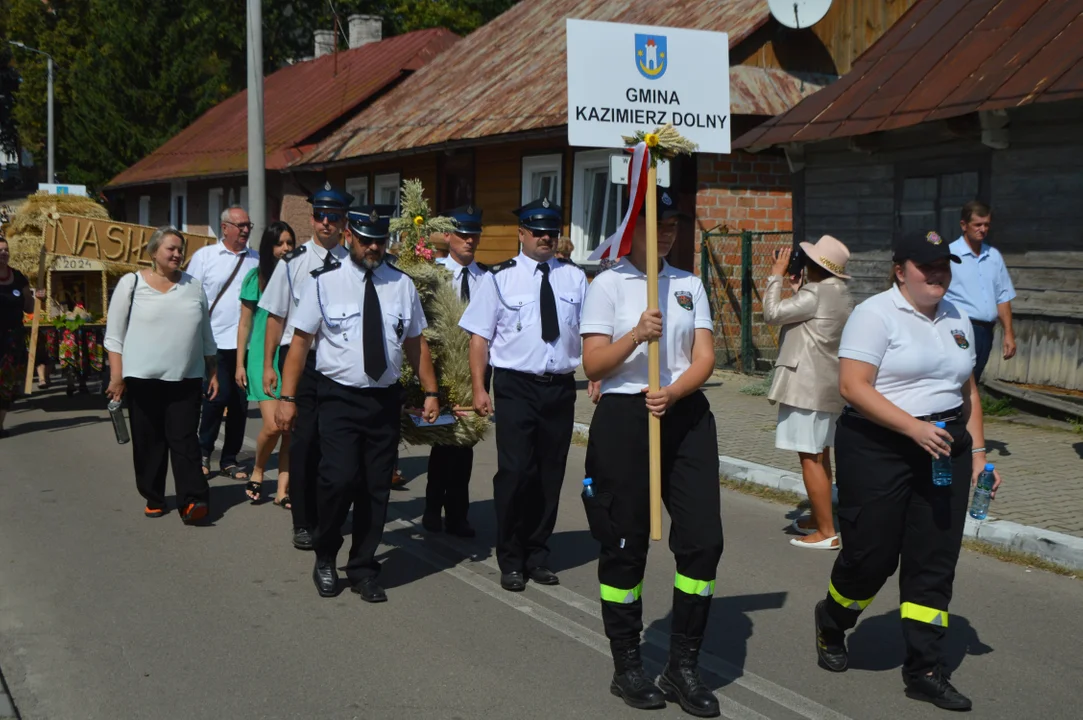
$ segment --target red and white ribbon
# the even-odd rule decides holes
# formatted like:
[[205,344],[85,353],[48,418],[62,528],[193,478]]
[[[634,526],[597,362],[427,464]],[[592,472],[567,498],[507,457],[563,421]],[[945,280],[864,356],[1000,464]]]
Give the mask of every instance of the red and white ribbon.
[[649,166],[649,153],[645,142],[639,142],[634,148],[629,174],[630,182],[630,201],[625,216],[614,234],[605,240],[589,257],[589,261],[596,262],[602,259],[616,260],[630,253],[634,229],[645,198],[648,183],[647,178]]

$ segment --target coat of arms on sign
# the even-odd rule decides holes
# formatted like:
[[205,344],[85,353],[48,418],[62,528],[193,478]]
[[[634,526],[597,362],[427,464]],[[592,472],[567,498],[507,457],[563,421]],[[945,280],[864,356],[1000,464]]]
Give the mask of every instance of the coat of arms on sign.
[[641,75],[651,80],[660,79],[664,74],[668,64],[667,37],[660,35],[635,34],[635,41],[636,65]]

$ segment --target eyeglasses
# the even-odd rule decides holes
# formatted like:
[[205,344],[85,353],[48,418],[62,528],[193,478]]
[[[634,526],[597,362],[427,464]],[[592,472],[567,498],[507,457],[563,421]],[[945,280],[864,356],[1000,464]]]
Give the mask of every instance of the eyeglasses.
[[242,230],[246,229],[250,230],[254,227],[253,223],[249,222],[241,223],[234,223],[226,220],[225,224],[232,225]]
[[561,235],[561,230],[541,230],[530,228],[526,228],[533,238],[538,239],[547,236],[554,239],[559,239]]
[[332,223],[336,223],[342,220],[342,214],[337,212],[329,212],[317,210],[313,212],[313,219],[317,222],[321,222],[325,220]]

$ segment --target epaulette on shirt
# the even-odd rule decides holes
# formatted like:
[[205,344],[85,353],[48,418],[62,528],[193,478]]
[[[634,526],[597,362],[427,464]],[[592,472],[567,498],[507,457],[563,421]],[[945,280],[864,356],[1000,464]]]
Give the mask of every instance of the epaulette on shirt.
[[398,256],[390,254],[385,254],[384,259],[384,264],[389,267],[401,273],[405,274],[403,270],[397,266]]
[[321,266],[314,269],[310,273],[313,278],[315,278],[324,273],[335,270],[341,267],[341,261],[334,259],[330,253],[327,254],[325,262]]
[[501,271],[515,266],[517,261],[513,258],[489,267],[488,271],[494,274],[498,273]]
[[301,245],[283,255],[282,259],[287,263],[307,252],[307,245]]
[[482,272],[486,272],[489,270],[489,266],[485,264],[480,262],[475,262],[478,267]]

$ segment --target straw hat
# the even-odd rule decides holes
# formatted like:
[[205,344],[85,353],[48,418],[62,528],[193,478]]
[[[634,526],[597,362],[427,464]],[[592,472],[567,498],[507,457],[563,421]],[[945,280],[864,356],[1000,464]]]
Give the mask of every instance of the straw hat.
[[808,260],[818,265],[833,275],[843,279],[850,279],[850,276],[845,274],[845,267],[850,255],[849,249],[840,241],[829,235],[824,235],[814,244],[801,241],[800,246],[805,253]]

